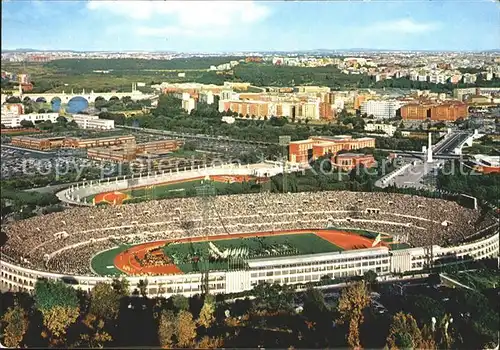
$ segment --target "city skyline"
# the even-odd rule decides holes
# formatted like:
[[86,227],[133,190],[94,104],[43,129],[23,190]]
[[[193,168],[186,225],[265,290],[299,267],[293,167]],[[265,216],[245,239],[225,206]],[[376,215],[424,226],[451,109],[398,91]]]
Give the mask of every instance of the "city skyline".
[[2,17],[2,50],[25,48],[44,50],[103,51],[162,51],[197,52],[273,51],[340,50],[359,48],[375,50],[428,51],[471,51],[494,50],[499,48],[500,37],[498,29],[498,4],[492,1],[472,0],[465,2],[440,1],[434,2],[373,1],[369,2],[310,2],[220,1],[182,2],[121,1],[50,2],[9,0],[3,2]]

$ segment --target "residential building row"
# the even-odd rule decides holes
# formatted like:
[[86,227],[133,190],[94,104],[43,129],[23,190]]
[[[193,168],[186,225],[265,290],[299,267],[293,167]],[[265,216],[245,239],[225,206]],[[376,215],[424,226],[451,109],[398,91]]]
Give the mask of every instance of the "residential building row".
[[179,140],[159,140],[138,144],[132,142],[116,146],[93,148],[89,148],[87,151],[87,157],[90,159],[104,161],[109,161],[119,163],[125,163],[133,161],[139,157],[146,158],[154,158],[162,156],[178,149],[183,145],[183,141]]
[[11,143],[15,146],[32,149],[45,151],[62,148],[72,148],[81,149],[119,145],[130,143],[135,143],[135,137],[131,135],[124,135],[122,136],[115,136],[96,138],[59,137],[45,137],[16,136],[12,137]]
[[403,120],[424,121],[433,121],[452,122],[460,119],[464,119],[468,117],[468,106],[464,103],[456,101],[447,101],[440,103],[429,101],[422,101],[424,102],[417,103],[417,102],[404,105],[401,109],[401,116]]
[[[48,121],[55,124],[60,115],[56,112],[42,113],[34,113],[24,114],[24,106],[21,104],[2,104],[0,124],[7,128],[16,128],[20,127],[23,120],[31,122],[33,125]],[[109,130],[114,129],[114,121],[110,120],[100,119],[97,115],[75,114],[68,117],[69,121],[74,121],[80,128],[87,129],[94,129]]]
[[11,144],[18,147],[46,151],[63,148],[83,149],[87,149],[87,158],[96,160],[118,162],[129,162],[138,158],[138,157],[155,158],[177,150],[183,145],[183,141],[170,139],[153,141],[142,143],[136,143],[136,138],[132,135],[124,135],[122,136],[115,136],[96,138],[56,137],[42,137],[16,136],[12,137]]
[[219,103],[219,112],[234,112],[239,116],[244,118],[255,117],[259,118],[272,116],[285,117],[295,121],[300,120],[330,120],[335,119],[338,111],[344,109],[344,99],[334,93],[327,87],[309,87],[298,87],[295,92],[274,92],[269,91],[264,93],[242,93],[238,94],[228,90],[223,91],[220,96]]

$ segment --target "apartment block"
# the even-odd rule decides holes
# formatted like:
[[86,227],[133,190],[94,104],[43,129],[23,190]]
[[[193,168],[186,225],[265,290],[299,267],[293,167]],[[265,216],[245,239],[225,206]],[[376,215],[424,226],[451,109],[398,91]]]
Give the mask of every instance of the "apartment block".
[[359,153],[342,153],[344,154],[339,154],[334,157],[334,165],[344,171],[347,171],[357,167],[362,166],[369,168],[375,166],[377,163],[372,155],[363,154]]
[[11,140],[11,144],[18,147],[24,148],[44,151],[56,149],[63,147],[64,143],[65,137],[38,138],[33,137],[21,136],[14,136]]
[[214,103],[215,99],[214,100],[214,95],[212,91],[203,91],[198,94],[198,101],[204,103],[205,103],[210,105]]
[[129,162],[141,157],[156,157],[177,150],[183,145],[183,141],[179,140],[159,140],[140,144],[128,143],[117,146],[91,148],[87,150],[87,157],[90,159],[105,161],[120,162]]
[[430,119],[433,121],[455,121],[458,119],[463,118],[461,119],[467,118],[468,114],[468,109],[467,104],[463,103],[447,103],[431,107],[430,114]]
[[69,137],[64,140],[64,147],[71,148],[91,148],[112,146],[125,144],[127,143],[131,143],[135,144],[135,137],[131,135],[126,135],[124,136],[117,136],[97,138],[83,139],[73,137]]
[[196,101],[194,98],[190,97],[186,99],[183,98],[181,103],[184,110],[189,113],[196,108]]
[[414,103],[406,105],[401,108],[401,115],[403,120],[417,120],[424,121],[428,120],[435,121],[454,121],[461,118],[467,118],[468,114],[468,105],[464,103],[456,101],[445,101],[443,102],[436,102],[432,103],[428,102],[422,103]]
[[137,144],[135,150],[136,154],[148,153],[152,153],[161,154],[174,151],[178,149],[183,145],[183,141],[179,140],[173,140],[167,139],[169,140],[160,140]]
[[119,163],[132,161],[136,159],[136,154],[135,149],[133,143],[128,146],[126,144],[119,146],[102,147],[96,148],[89,148],[87,151],[87,157],[94,160],[107,161],[117,162]]
[[416,103],[412,103],[414,104],[408,104],[402,107],[401,108],[401,116],[403,120],[423,120],[421,121],[427,120],[430,116],[430,105],[424,105]]
[[381,101],[373,100],[368,100],[370,101],[363,102],[360,109],[362,114],[371,115],[378,119],[388,119],[396,117],[396,112],[404,104],[400,101],[394,100],[379,100]]
[[307,164],[311,160],[316,159],[326,154],[336,155],[340,150],[355,150],[365,148],[375,148],[375,139],[366,137],[364,138],[353,139],[352,136],[346,135],[341,135],[336,137],[327,137],[313,136],[306,140],[294,141],[289,144],[289,161],[293,163],[298,163]]

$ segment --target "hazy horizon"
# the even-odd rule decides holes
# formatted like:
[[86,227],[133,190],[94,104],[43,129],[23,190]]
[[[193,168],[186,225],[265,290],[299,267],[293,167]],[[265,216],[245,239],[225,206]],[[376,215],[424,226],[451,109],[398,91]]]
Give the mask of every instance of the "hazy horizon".
[[344,1],[321,2],[213,1],[51,1],[21,1],[10,0],[2,2],[2,51],[17,48],[30,48],[48,51],[109,51],[113,52],[136,51],[207,52],[205,53],[268,51],[351,50],[358,49],[384,51],[488,51],[499,49],[500,35],[498,28],[499,5],[494,1],[472,0],[461,2],[446,0],[426,2],[416,1],[380,1],[360,2]]

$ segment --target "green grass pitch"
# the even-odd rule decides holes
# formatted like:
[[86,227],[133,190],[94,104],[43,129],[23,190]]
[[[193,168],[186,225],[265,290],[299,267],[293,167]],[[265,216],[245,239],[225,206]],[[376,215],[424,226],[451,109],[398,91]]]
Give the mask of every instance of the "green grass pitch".
[[[177,197],[191,197],[196,195],[196,188],[202,185],[202,179],[195,179],[197,180],[184,181],[176,183],[168,183],[129,189],[127,190],[120,190],[119,192],[129,195],[130,199],[131,200],[140,198],[149,200],[170,198]],[[258,191],[261,186],[254,181],[229,183],[218,181],[212,181],[211,183],[218,194],[226,194],[239,193],[242,191],[242,187],[247,188],[247,192],[252,191]],[[90,203],[98,194],[86,198]],[[127,203],[126,199],[123,203]]]
[[130,245],[120,245],[120,246],[109,250],[103,251],[95,255],[91,260],[91,267],[94,272],[99,275],[104,276],[118,276],[123,274],[120,270],[116,268],[114,264],[114,260],[116,256],[130,247]]

